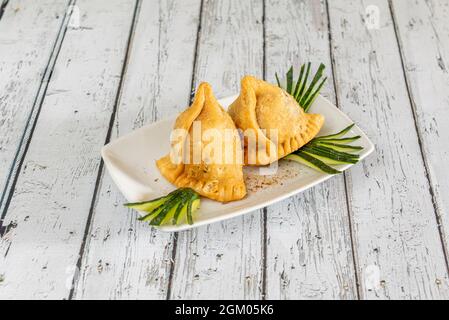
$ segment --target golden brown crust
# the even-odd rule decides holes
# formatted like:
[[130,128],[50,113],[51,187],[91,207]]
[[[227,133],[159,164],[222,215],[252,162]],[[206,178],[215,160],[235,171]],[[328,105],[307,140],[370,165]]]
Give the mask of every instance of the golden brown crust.
[[[209,129],[215,129],[220,135],[224,136],[224,129],[232,129],[234,133],[231,137],[231,141],[226,141],[222,143],[231,143],[236,154],[234,155],[231,163],[207,163],[203,160],[197,164],[187,162],[185,163],[174,164],[171,160],[170,155],[160,158],[156,163],[162,175],[169,181],[178,187],[190,187],[198,193],[210,199],[222,202],[227,202],[242,199],[246,194],[246,189],[243,178],[242,163],[238,161],[238,157],[241,152],[241,142],[235,126],[231,118],[221,107],[214,96],[210,85],[206,83],[202,83],[197,90],[193,104],[178,117],[175,123],[174,129],[183,129],[190,133],[186,139],[191,139],[192,133],[193,122],[198,120],[201,124],[201,131],[204,132]],[[180,150],[183,156],[191,157],[188,159],[193,161],[193,148]],[[205,148],[210,141],[201,138],[201,146]],[[179,144],[185,146],[185,140]],[[187,143],[189,147],[194,143]]]
[[[317,114],[309,114],[304,112],[290,95],[280,88],[251,76],[245,76],[241,82],[241,91],[240,95],[229,108],[229,112],[237,127],[245,132],[248,128],[256,133],[256,137],[262,145],[257,151],[248,145],[248,140],[245,138],[245,164],[252,165],[267,165],[295,151],[303,146],[316,136],[324,123],[324,116]],[[275,152],[277,149],[277,154],[273,155],[270,151],[270,144]],[[277,136],[272,135],[270,130],[276,130]],[[257,160],[254,162],[249,160]]]

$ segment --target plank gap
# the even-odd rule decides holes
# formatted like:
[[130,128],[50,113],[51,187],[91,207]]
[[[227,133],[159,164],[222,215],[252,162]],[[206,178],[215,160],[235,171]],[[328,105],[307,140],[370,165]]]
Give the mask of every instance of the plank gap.
[[4,0],[0,6],[0,21],[2,17],[7,6],[9,2],[9,0]]
[[[264,301],[266,299],[267,291],[267,253],[268,245],[267,240],[268,242],[267,221],[267,209],[266,207],[262,209],[263,228],[262,237],[262,271],[261,269],[262,275],[261,296]],[[266,72],[267,68],[266,66],[267,60],[266,48],[267,44],[266,37],[266,0],[262,0],[262,23],[263,45],[263,55],[262,59],[263,61],[263,65],[262,70],[263,80],[267,81],[267,76]]]
[[[105,140],[105,145],[110,142],[113,127],[118,106],[121,96],[124,79],[126,73],[133,41],[137,22],[137,18],[141,5],[141,0],[136,0],[130,29],[126,47],[124,61],[122,67],[121,73],[113,108],[111,115],[107,133]],[[76,265],[78,271],[80,270],[82,265],[85,249],[89,241],[89,237],[92,221],[94,211],[98,193],[104,171],[104,163],[101,159],[99,167],[94,190],[84,233]],[[79,279],[80,273],[75,273],[72,281],[72,285],[67,299],[72,300],[75,294],[75,288],[77,287],[77,283]]]
[[[347,179],[346,173],[343,173],[344,188],[347,214],[348,218],[348,223],[352,254],[352,258],[354,267],[354,273],[356,285],[356,291],[357,299],[360,300],[361,298],[361,293],[360,282],[361,277],[357,262],[357,252],[355,243],[355,239],[353,229],[353,222],[351,208],[349,198]],[[338,85],[336,79],[336,72],[333,48],[332,46],[333,42],[332,34],[331,21],[329,6],[329,0],[325,0],[325,4],[326,8],[328,35],[329,41],[329,51],[333,84],[336,106],[340,109],[340,103],[338,91]]]
[[437,203],[438,203],[434,188],[434,184],[430,174],[430,162],[425,153],[423,146],[423,136],[418,123],[416,104],[411,88],[410,81],[405,68],[405,61],[403,47],[397,22],[394,7],[392,0],[388,0],[388,3],[392,20],[395,36],[399,50],[399,54],[406,88],[410,104],[418,140],[418,144],[424,165],[425,172],[425,176],[427,180],[434,210],[437,226],[447,270],[449,276],[449,267],[448,248],[445,241],[446,237],[441,217],[441,213]]
[[[0,218],[0,227],[1,227],[6,216],[22,166],[32,138],[46,94],[49,84],[53,74],[53,70],[60,52],[67,30],[69,22],[73,11],[68,9],[74,6],[77,0],[70,0],[68,4],[59,30],[47,64],[43,73],[38,90],[36,95],[22,135],[20,140],[7,177],[0,201],[0,212],[2,212]],[[2,8],[4,10],[9,0],[8,0],[3,3]],[[1,15],[3,11],[0,11]]]
[[[199,13],[199,18],[197,32],[193,57],[193,62],[191,82],[191,87],[189,99],[189,105],[191,105],[193,101],[195,93],[195,79],[198,57],[199,46],[201,35],[201,31],[203,15],[203,6],[204,0],[201,0],[200,4]],[[167,292],[166,301],[171,299],[173,279],[176,257],[178,237],[178,232],[175,232],[172,238],[173,243],[170,268],[169,275]]]

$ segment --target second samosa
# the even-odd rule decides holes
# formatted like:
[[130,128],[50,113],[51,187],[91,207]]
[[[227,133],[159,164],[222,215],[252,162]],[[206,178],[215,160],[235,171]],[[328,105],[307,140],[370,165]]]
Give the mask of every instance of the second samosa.
[[295,99],[283,89],[251,76],[245,76],[241,81],[241,91],[239,96],[229,108],[229,112],[237,127],[243,131],[245,146],[245,165],[267,165],[297,150],[306,144],[317,135],[324,123],[324,117],[319,114],[310,114],[305,112]]

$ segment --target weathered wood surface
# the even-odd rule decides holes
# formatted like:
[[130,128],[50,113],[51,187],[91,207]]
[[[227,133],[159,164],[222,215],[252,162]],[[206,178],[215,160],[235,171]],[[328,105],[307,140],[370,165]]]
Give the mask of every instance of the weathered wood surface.
[[[300,299],[355,299],[357,295],[344,182],[343,176],[338,176],[308,191],[267,208],[267,247],[266,252],[267,276],[267,299],[286,299],[293,297]],[[274,73],[281,71],[285,72],[293,62],[297,66],[310,60],[316,69],[321,61],[330,67],[329,36],[325,1],[266,1],[266,64],[267,80],[274,82]],[[331,101],[335,101],[332,77],[332,69],[328,68],[329,81],[323,92]],[[301,30],[301,32],[292,32],[292,30]]]
[[102,0],[77,1],[81,19],[79,29],[68,29],[51,78],[29,148],[26,154],[17,184],[4,223],[16,225],[1,239],[0,266],[3,279],[0,298],[67,298],[78,258],[100,163],[99,150],[105,141],[121,75],[134,9],[134,2],[119,0],[108,1],[107,7]]
[[7,2],[0,1],[0,116],[0,216],[1,216],[15,175],[17,165],[30,134],[30,130],[38,112],[39,106],[48,76],[52,69],[52,58],[55,54],[62,40],[61,33],[64,23],[64,17],[68,7],[69,1],[47,0],[38,1],[28,0],[11,0]]
[[[133,298],[177,299],[185,298],[374,299],[449,298],[448,269],[444,246],[448,241],[448,200],[444,198],[449,188],[445,163],[449,150],[447,128],[448,110],[449,4],[442,0],[331,0],[301,1],[149,0],[76,1],[80,26],[67,9],[75,0],[9,0],[0,19],[0,185],[2,189],[1,212],[6,216],[0,227],[0,298],[128,299]],[[237,92],[242,75],[251,74],[273,80],[274,71],[285,71],[290,63],[309,61],[326,63],[330,79],[323,93],[359,124],[376,145],[376,153],[343,175],[285,201],[249,215],[178,234],[163,234],[137,221],[135,213],[120,206],[124,200],[101,164],[99,150],[103,144],[147,123],[175,114],[188,104],[191,91],[203,80],[211,83],[218,98]]]
[[424,156],[434,197],[436,211],[442,227],[441,233],[445,243],[446,255],[448,254],[449,238],[449,200],[447,196],[449,192],[449,172],[448,168],[449,150],[449,29],[448,21],[449,13],[449,2],[443,0],[425,1],[400,1],[391,1],[393,11],[397,26],[406,73],[420,137]]
[[[170,299],[211,299],[215,298],[250,299],[259,299],[262,295],[263,263],[262,257],[263,243],[263,221],[261,212],[257,211],[246,216],[184,232],[178,234],[170,294]],[[250,74],[261,77],[263,70],[263,1],[221,0],[217,1],[205,0],[203,5],[194,79],[195,87],[202,81],[207,81],[213,86],[216,97],[224,97],[239,91],[240,80],[243,75]]]
[[[160,2],[144,0],[139,7],[135,31],[131,45],[128,65],[124,79],[124,83],[112,132],[112,140],[148,123],[165,118],[182,110],[189,104],[195,48],[200,12],[200,0],[173,0]],[[116,188],[107,172],[102,178],[98,195],[93,211],[93,220],[83,258],[80,279],[73,298],[91,299],[104,298],[117,299],[122,298],[165,299],[167,295],[173,252],[173,235],[152,229],[145,223],[138,222],[136,212],[122,207],[125,199]]]
[[[411,106],[408,94],[389,6],[387,0],[378,0],[365,3],[360,1],[334,0],[329,2],[329,9],[337,96],[340,107],[363,129],[376,145],[376,153],[346,173],[350,214],[353,221],[353,233],[357,270],[360,280],[361,298],[368,299],[380,298],[403,299],[448,298],[449,294],[447,268],[438,231],[437,223]],[[366,9],[369,4],[378,8],[380,15],[379,28],[367,28]]]

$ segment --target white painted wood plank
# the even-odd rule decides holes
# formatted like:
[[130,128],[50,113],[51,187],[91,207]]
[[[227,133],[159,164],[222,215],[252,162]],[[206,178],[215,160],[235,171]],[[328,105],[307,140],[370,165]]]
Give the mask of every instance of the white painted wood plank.
[[0,298],[67,298],[85,228],[100,163],[99,151],[105,140],[121,75],[134,9],[134,1],[116,0],[106,2],[99,0],[81,0],[77,2],[80,12],[80,28],[68,30],[48,89],[29,149],[26,156],[6,218],[9,223],[14,221],[16,225],[0,242],[0,271],[4,279],[0,293]]
[[[344,181],[343,176],[337,176],[327,182],[299,195],[267,208],[267,234],[268,244],[266,252],[267,268],[267,299],[353,299],[357,297],[357,292],[352,252]],[[308,61],[312,62],[315,69],[322,61],[327,67],[328,82],[322,93],[335,102],[329,46],[328,22],[325,1],[290,1],[268,0],[266,4],[266,69],[268,81],[275,83],[274,72],[286,72],[291,64],[297,66]]]
[[[448,276],[430,193],[402,68],[399,52],[387,0],[353,1],[334,0],[329,2],[332,43],[338,98],[342,109],[363,129],[376,145],[376,153],[347,173],[348,196],[352,218],[358,271],[360,275],[361,294],[363,299],[412,299],[449,298]],[[378,10],[380,17],[379,28],[368,29],[376,24],[367,23],[366,11],[374,12]]]
[[[127,70],[112,135],[114,139],[152,121],[165,118],[182,110],[189,104],[195,47],[200,13],[200,0],[172,0],[168,1],[144,0],[140,7]],[[138,221],[135,211],[126,209],[121,205],[126,201],[114,185],[110,176],[106,173],[102,180],[97,202],[95,206],[91,231],[83,260],[80,279],[74,297],[78,299],[166,299],[172,255],[174,234],[160,232],[144,223]]]
[[428,170],[435,196],[437,212],[441,220],[443,236],[447,250],[449,243],[449,192],[449,174],[447,162],[449,158],[449,27],[449,2],[440,0],[426,1],[401,1],[392,1],[392,6],[396,19],[399,37],[402,48],[406,74],[408,79],[425,157],[428,166]]
[[[261,297],[262,269],[262,253],[263,221],[261,211],[246,216],[180,233],[178,237],[174,271],[170,299],[211,299],[215,298],[242,299],[255,299]],[[238,92],[241,77],[246,74],[252,74],[261,77],[263,64],[263,27],[262,20],[263,12],[262,1],[215,1],[205,0],[203,6],[202,23],[194,83],[207,80],[212,86],[216,95],[221,97]]]
[[22,138],[31,116],[31,122],[37,112],[35,101],[41,88],[41,83],[58,36],[69,1],[47,0],[38,1],[30,0],[10,0],[4,9],[0,22],[0,215],[6,198],[2,196],[7,185],[8,176],[12,168],[15,156],[22,143]]

